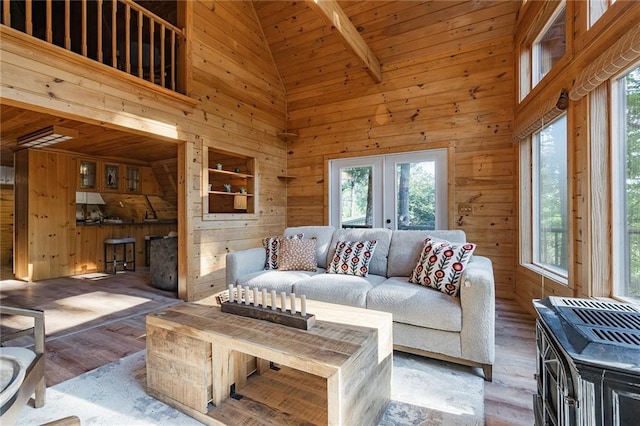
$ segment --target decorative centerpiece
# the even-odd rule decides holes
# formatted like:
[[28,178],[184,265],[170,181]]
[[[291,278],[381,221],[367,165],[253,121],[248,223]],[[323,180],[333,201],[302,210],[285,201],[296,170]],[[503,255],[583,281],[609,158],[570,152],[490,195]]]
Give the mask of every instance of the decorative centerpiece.
[[[223,312],[264,320],[283,325],[300,329],[309,330],[315,323],[315,316],[307,313],[306,302],[306,295],[300,296],[300,311],[297,310],[297,301],[296,296],[293,292],[288,298],[285,292],[280,292],[280,306],[279,306],[275,289],[270,292],[270,304],[267,303],[267,290],[263,288],[260,292],[258,288],[251,289],[248,285],[244,289],[239,284],[235,290],[233,285],[229,285],[228,291],[221,294],[219,298],[221,310]],[[289,300],[289,310],[286,305]]]

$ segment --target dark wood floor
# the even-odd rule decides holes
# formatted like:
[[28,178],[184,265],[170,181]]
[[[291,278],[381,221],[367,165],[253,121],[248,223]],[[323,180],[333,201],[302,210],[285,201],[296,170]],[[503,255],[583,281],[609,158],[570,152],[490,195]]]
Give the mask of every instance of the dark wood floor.
[[[10,271],[3,270],[0,285],[0,305],[45,309],[47,335],[47,360],[46,369],[47,385],[51,386],[145,348],[145,314],[179,302],[173,293],[155,289],[148,284],[148,269],[141,268],[135,272],[120,273],[115,276],[101,276],[81,278],[61,278],[32,283],[27,283],[6,279]],[[487,425],[533,425],[532,395],[535,391],[535,350],[534,319],[512,300],[499,299],[496,308],[496,357],[493,373],[493,383],[485,382],[485,416]],[[5,320],[1,321],[4,329],[18,326]]]

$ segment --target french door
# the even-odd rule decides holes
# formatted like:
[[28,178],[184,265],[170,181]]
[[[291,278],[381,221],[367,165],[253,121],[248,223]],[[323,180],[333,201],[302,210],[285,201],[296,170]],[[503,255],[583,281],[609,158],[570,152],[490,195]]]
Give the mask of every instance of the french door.
[[360,228],[383,227],[391,229],[447,229],[447,149],[440,149],[391,155],[360,157],[334,160],[329,161],[329,196],[330,224],[338,228]]

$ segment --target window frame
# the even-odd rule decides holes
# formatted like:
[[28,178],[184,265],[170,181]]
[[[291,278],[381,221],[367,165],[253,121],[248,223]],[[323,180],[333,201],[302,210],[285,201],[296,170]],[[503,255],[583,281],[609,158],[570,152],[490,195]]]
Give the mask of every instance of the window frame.
[[[552,14],[541,29],[534,38],[530,48],[531,55],[530,62],[530,85],[531,89],[535,88],[546,76],[550,74],[557,64],[567,53],[567,49],[568,45],[567,40],[567,7],[566,0],[562,0],[558,5]],[[540,70],[541,62],[540,58],[541,54],[541,49],[540,44],[542,39],[548,32],[563,11],[565,12],[564,33],[565,49],[562,56],[544,75],[540,75]]]
[[[629,273],[630,259],[628,247],[628,228],[626,224],[627,208],[627,200],[625,187],[626,175],[626,151],[627,147],[626,136],[623,126],[616,125],[622,120],[627,119],[624,115],[624,108],[621,83],[621,79],[635,69],[640,67],[640,60],[625,69],[610,79],[610,103],[611,155],[612,169],[611,184],[612,244],[611,254],[612,264],[612,274],[611,297],[618,300],[638,304],[640,299],[618,293],[622,286],[626,285],[626,279]],[[621,163],[624,167],[615,167]]]
[[[449,200],[450,196],[448,187],[450,168],[448,162],[449,153],[447,148],[433,148],[433,149],[368,156],[363,156],[332,159],[328,160],[328,216],[329,224],[337,228],[341,228],[340,177],[340,170],[349,167],[362,167],[371,166],[373,174],[373,227],[397,228],[397,186],[395,182],[395,164],[399,162],[426,161],[434,161],[436,169],[435,175],[444,177],[436,181],[437,204],[435,229],[447,229],[449,224]],[[387,217],[391,222],[386,222]]]
[[538,173],[535,168],[539,161],[536,145],[536,137],[549,125],[563,118],[567,121],[565,135],[565,148],[567,152],[567,158],[569,158],[569,114],[565,111],[530,135],[525,141],[521,142],[520,153],[520,195],[519,199],[520,205],[520,265],[560,283],[565,286],[569,286],[569,269],[571,257],[571,231],[569,200],[570,196],[569,191],[569,167],[566,174],[565,181],[567,196],[567,230],[567,267],[566,271],[538,262],[537,257],[540,239],[538,226],[539,220],[539,201],[536,197],[538,190]]

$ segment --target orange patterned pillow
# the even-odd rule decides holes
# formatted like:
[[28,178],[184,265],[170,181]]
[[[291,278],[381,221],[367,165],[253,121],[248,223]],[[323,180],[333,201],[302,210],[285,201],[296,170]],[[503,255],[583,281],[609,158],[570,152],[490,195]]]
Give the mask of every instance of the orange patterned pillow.
[[331,263],[327,268],[327,273],[350,275],[365,277],[368,275],[368,266],[375,250],[377,243],[376,239],[369,241],[338,241],[336,245],[336,250]]
[[316,238],[309,239],[282,239],[280,242],[278,265],[278,270],[291,270],[316,271],[317,267],[316,252]]
[[459,297],[460,288],[462,275],[476,247],[474,243],[466,243],[458,244],[440,240],[434,240],[427,238],[416,266],[408,282],[419,284],[433,288],[451,296]]

